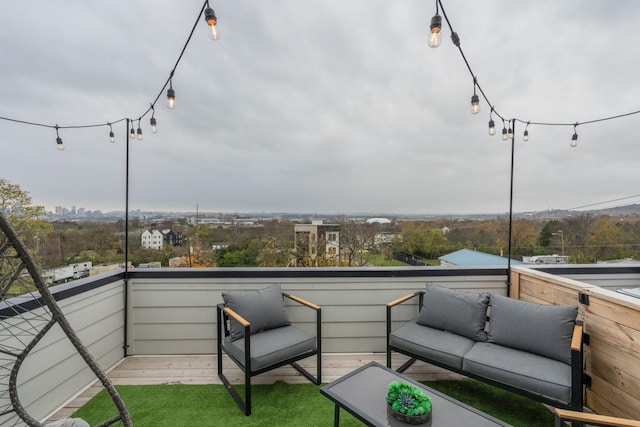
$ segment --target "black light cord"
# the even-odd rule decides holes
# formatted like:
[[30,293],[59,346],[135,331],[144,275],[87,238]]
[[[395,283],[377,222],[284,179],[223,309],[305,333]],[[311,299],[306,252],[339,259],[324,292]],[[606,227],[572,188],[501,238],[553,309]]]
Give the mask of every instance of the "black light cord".
[[[575,126],[595,123],[617,119],[633,115],[640,114],[640,110],[633,111],[611,116],[589,120],[570,123],[560,122],[542,122],[527,120],[516,118],[512,119],[508,119],[497,110],[477,80],[477,78],[460,44],[460,40],[458,35],[453,29],[453,27],[444,8],[441,0],[436,0],[436,10],[438,14],[438,5],[450,30],[452,39],[458,49],[465,64],[473,80],[475,85],[487,104],[491,107],[492,111],[498,117],[504,121],[509,121],[514,120],[523,124],[529,125],[548,126]],[[199,12],[194,24],[169,76],[153,101],[143,114],[139,116],[139,120],[145,117],[154,107],[171,81],[177,68],[180,63],[196,29],[198,22],[209,2],[205,0]],[[44,127],[54,129],[76,129],[102,127],[108,126],[125,121],[126,117],[113,121],[101,123],[77,125],[64,125],[60,126],[0,116],[0,120],[2,120],[32,126]]]
[[442,4],[442,0],[436,0],[451,32],[451,36],[454,43],[458,49],[466,66],[478,89],[484,99],[489,106],[491,106],[492,112],[496,114],[501,119],[509,121],[514,120],[526,125],[551,126],[574,126],[597,123],[616,119],[634,115],[640,114],[640,110],[633,111],[616,115],[590,120],[569,123],[559,122],[539,122],[528,120],[524,120],[517,118],[511,119],[507,119],[497,111],[480,85],[477,81],[477,77],[474,73],[469,62],[460,45],[458,34],[454,31],[451,23]]
[[[0,120],[32,126],[44,127],[54,129],[77,129],[103,127],[112,127],[110,126],[127,120],[127,116],[116,120],[102,123],[73,125],[52,125],[30,121],[0,116]],[[138,121],[146,116],[154,107],[162,95],[165,89],[173,77],[176,70],[183,57],[187,47],[191,40],[201,16],[209,0],[206,0],[199,12],[194,24],[184,45],[170,73],[170,75],[160,90],[158,95],[148,109],[141,115],[139,117]]]

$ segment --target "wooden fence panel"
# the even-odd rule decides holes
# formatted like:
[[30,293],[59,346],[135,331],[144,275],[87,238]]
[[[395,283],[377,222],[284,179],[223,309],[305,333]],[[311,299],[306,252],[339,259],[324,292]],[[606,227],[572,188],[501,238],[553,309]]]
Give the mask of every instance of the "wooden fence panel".
[[[600,414],[635,419],[640,419],[640,299],[628,296],[579,281],[516,266],[511,272],[511,280],[510,297],[532,302],[559,305],[577,304],[579,309],[579,319],[584,322],[584,332],[588,337],[589,342],[585,346],[584,371],[591,379],[591,385],[585,387],[585,405]],[[588,301],[578,302],[580,292],[588,297]]]

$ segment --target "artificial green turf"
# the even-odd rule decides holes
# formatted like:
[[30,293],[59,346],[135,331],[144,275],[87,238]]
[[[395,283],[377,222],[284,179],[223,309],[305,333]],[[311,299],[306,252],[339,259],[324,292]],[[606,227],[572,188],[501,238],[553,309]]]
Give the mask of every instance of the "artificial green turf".
[[423,382],[428,386],[469,405],[483,412],[493,416],[516,427],[547,427],[554,426],[554,418],[552,414],[545,406],[538,402],[481,382],[473,380],[464,380],[456,381],[443,381]]
[[[245,418],[223,385],[165,385],[121,386],[117,387],[129,411],[135,427],[172,427],[247,426],[294,427],[329,426],[333,424],[334,403],[319,393],[319,387],[312,384],[288,384],[277,382],[271,385],[254,385],[252,391],[252,415]],[[429,382],[425,384],[507,422],[515,426],[530,427],[553,427],[553,418],[550,412],[541,404],[478,382],[465,380]],[[115,407],[104,390],[74,413],[73,417],[81,418],[94,425],[116,415]],[[360,422],[342,409],[340,426],[362,426]],[[243,395],[243,386],[237,386],[238,391]]]

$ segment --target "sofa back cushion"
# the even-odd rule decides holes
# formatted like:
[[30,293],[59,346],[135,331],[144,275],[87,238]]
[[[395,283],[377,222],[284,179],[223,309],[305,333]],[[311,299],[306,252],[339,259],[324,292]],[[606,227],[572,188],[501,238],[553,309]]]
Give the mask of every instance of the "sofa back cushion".
[[[262,331],[290,325],[291,324],[286,312],[280,285],[273,285],[267,288],[255,291],[235,291],[221,292],[226,306],[230,308],[250,323],[250,333],[253,334]],[[235,319],[230,320],[231,325],[229,334],[231,341],[233,341],[244,337],[244,329]]]
[[428,283],[426,287],[423,306],[416,321],[418,324],[454,333],[476,341],[486,341],[487,337],[485,331],[487,308],[489,301],[489,293],[479,293],[465,292],[453,290]]
[[571,340],[578,310],[577,306],[562,306],[538,304],[493,294],[490,300],[490,317],[488,335],[488,341],[500,345],[529,352],[548,357],[569,364],[571,363]]

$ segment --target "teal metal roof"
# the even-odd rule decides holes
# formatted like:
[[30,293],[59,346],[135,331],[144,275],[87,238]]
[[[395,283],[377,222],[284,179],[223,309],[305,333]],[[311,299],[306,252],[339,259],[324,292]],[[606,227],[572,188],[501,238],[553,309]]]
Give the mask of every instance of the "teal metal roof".
[[[506,266],[508,261],[507,257],[503,257],[496,255],[490,254],[469,249],[462,249],[440,257],[439,258],[440,260],[450,264],[461,266],[474,266],[481,265],[502,266]],[[511,265],[523,265],[522,261],[511,259]]]

